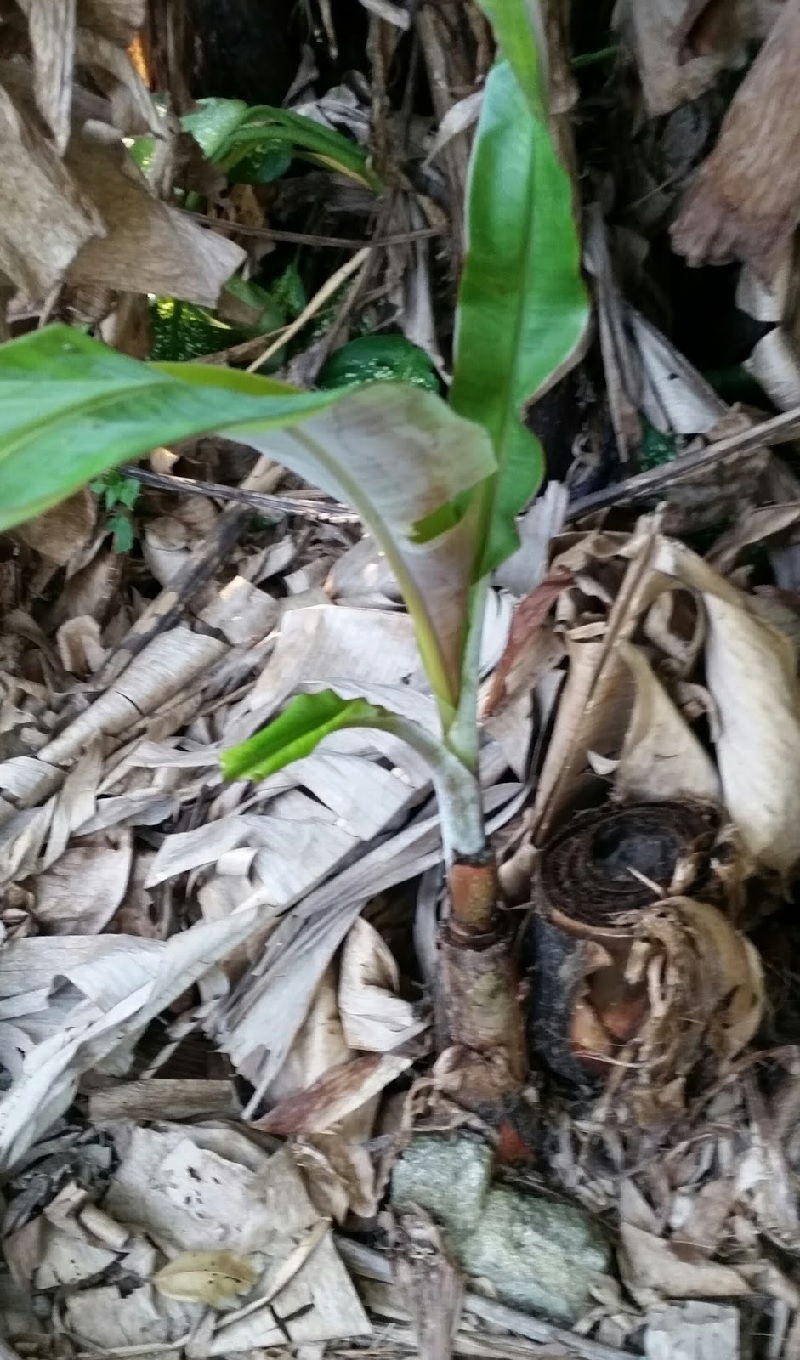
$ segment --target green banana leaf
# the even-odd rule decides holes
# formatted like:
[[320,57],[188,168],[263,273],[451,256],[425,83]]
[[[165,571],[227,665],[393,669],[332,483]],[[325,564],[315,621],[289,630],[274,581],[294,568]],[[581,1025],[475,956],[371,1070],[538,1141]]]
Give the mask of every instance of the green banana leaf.
[[517,543],[514,518],[536,491],[543,473],[543,455],[538,441],[523,423],[525,405],[551,385],[569,364],[583,338],[589,318],[588,299],[580,268],[581,252],[575,221],[570,176],[559,161],[546,117],[534,116],[510,64],[503,60],[489,76],[471,161],[467,219],[468,243],[457,309],[454,376],[450,399],[455,411],[483,425],[492,439],[499,467],[492,503],[486,507],[487,528],[482,570],[489,570],[514,551]]
[[549,116],[545,59],[546,39],[540,0],[477,0],[491,24],[495,38],[503,56],[510,64],[534,117],[546,122]]
[[281,461],[299,476],[352,505],[373,533],[394,572],[415,623],[420,651],[446,722],[457,700],[478,515],[485,485],[496,466],[488,437],[480,427],[459,417],[436,394],[397,382],[309,393],[255,374],[197,364],[145,364],[121,355],[67,326],[52,326],[0,347],[0,531],[40,513],[106,470],[159,446],[205,432],[222,432]]

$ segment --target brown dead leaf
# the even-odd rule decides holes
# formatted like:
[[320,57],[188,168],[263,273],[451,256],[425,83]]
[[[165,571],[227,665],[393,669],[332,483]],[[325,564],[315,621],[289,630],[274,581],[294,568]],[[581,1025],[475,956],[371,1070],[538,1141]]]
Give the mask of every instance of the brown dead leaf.
[[[297,1139],[293,1144],[293,1154],[297,1165],[304,1173],[309,1195],[317,1211],[332,1222],[342,1225],[351,1209],[361,1215],[362,1209],[353,1207],[353,1187],[351,1181],[338,1173],[316,1140],[312,1142]],[[370,1164],[370,1191],[375,1178]]]
[[[112,92],[111,107],[80,89],[73,95],[70,57],[45,33],[40,46],[52,97],[46,113],[59,123],[61,142],[67,129],[65,121],[72,100],[72,130],[63,161],[40,130],[41,118],[30,91],[30,74],[23,65],[4,64],[0,94],[0,177],[8,203],[0,233],[0,269],[37,302],[68,276],[72,284],[119,289],[121,280],[127,292],[166,294],[213,306],[224,283],[246,256],[244,251],[153,196],[122,143],[119,130],[109,126],[118,92],[123,89],[127,107],[123,118],[135,129],[158,127],[152,103],[126,52],[97,31],[78,30],[78,56]],[[52,7],[30,0],[32,22],[41,11],[51,12]],[[64,61],[54,73],[48,53]],[[93,243],[103,247],[97,252],[86,248]]]
[[697,961],[695,970],[698,987],[704,992],[703,1007],[710,1015],[704,1042],[721,1058],[728,1059],[742,1051],[755,1035],[763,1013],[765,999],[763,974],[759,955],[749,940],[732,926],[729,920],[716,907],[687,898],[674,898],[670,903],[690,936]]
[[[292,1346],[368,1334],[371,1327],[337,1252],[327,1222],[322,1222],[311,1204],[289,1148],[271,1154],[229,1122],[183,1125],[160,1122],[157,1129],[125,1121],[113,1126],[117,1153],[113,1177],[104,1199],[104,1209],[120,1224],[131,1224],[136,1235],[125,1263],[142,1281],[141,1289],[126,1290],[122,1298],[107,1286],[69,1296],[69,1326],[102,1348],[151,1343],[159,1323],[161,1340],[182,1343],[188,1328],[197,1326],[198,1310],[187,1311],[170,1302],[175,1293],[152,1290],[154,1243],[174,1259],[171,1266],[199,1265],[196,1278],[183,1282],[194,1299],[221,1284],[230,1301],[235,1286],[251,1287],[257,1276],[256,1298],[206,1319],[215,1340],[204,1353],[251,1355],[289,1340]],[[209,1280],[204,1269],[209,1257],[215,1258]],[[210,1250],[208,1241],[226,1245]]]
[[66,672],[85,678],[99,670],[108,655],[107,649],[102,645],[100,626],[94,618],[84,615],[77,615],[61,625],[56,636],[56,642],[60,659]]
[[52,132],[56,149],[62,156],[69,139],[73,72],[76,38],[76,0],[20,0],[21,7],[27,16],[34,69],[34,91],[38,107]]
[[262,1119],[254,1121],[254,1127],[266,1132],[287,1136],[316,1133],[325,1130],[362,1106],[411,1065],[412,1059],[389,1055],[367,1054],[350,1059],[330,1069],[309,1087],[284,1100]]
[[390,950],[376,930],[360,916],[351,928],[342,950],[338,992],[339,1012],[345,1040],[350,1049],[371,1052],[390,1052],[423,1030],[426,1022],[417,1015],[411,1003],[398,996],[399,976],[397,966]]
[[95,81],[108,94],[114,126],[127,135],[151,132],[163,135],[162,122],[145,84],[135,67],[128,52],[103,35],[80,27],[77,34],[77,61],[92,71]]
[[191,219],[153,197],[120,141],[108,142],[86,125],[72,140],[64,162],[80,188],[100,213],[107,232],[102,239],[88,240],[75,257],[68,270],[71,283],[98,283],[117,288],[123,279],[127,291],[172,296],[214,307],[223,284],[245,259],[245,252],[237,245],[202,228]]
[[727,575],[736,564],[741,554],[754,545],[765,543],[795,528],[800,520],[800,503],[795,500],[779,505],[755,506],[718,538],[707,556],[708,563],[722,575]]
[[16,105],[7,89],[0,87],[0,182],[3,186],[5,205],[0,233],[0,270],[29,295],[37,299],[44,297],[59,283],[80,248],[93,238],[102,237],[106,231],[101,214],[72,178],[52,147]]
[[699,171],[672,229],[673,246],[694,265],[706,262],[718,264],[735,259],[747,260],[765,280],[770,281],[800,216],[800,165],[794,150],[800,140],[800,103],[796,75],[800,61],[800,4],[787,0],[755,61],[729,107],[716,146]]
[[716,1256],[737,1197],[737,1186],[734,1177],[721,1177],[707,1182],[698,1188],[692,1186],[690,1192],[681,1197],[686,1203],[686,1215],[676,1225],[673,1218],[673,1239],[680,1245],[689,1245],[707,1257]]
[[81,26],[99,33],[114,42],[119,46],[127,49],[141,31],[146,19],[146,0],[78,0],[78,19]]
[[749,1284],[733,1267],[713,1262],[683,1259],[667,1239],[658,1237],[624,1221],[621,1227],[622,1248],[619,1258],[623,1280],[638,1301],[648,1304],[655,1297],[693,1298],[734,1297],[748,1295],[751,1291]]
[[[372,1096],[336,1123],[331,1129],[306,1135],[294,1144],[298,1162],[308,1171],[310,1191],[321,1213],[337,1221],[342,1221],[348,1210],[368,1218],[377,1210],[374,1164],[364,1144],[372,1135],[378,1101],[377,1096]],[[336,967],[331,965],[321,981],[305,1020],[276,1079],[269,1086],[269,1097],[281,1106],[324,1078],[335,1068],[344,1066],[354,1056],[345,1035],[340,1007],[340,988]],[[370,1004],[370,998],[356,988],[356,1004]],[[378,995],[395,1000],[387,991]]]
[[508,640],[502,656],[494,672],[490,688],[483,705],[483,716],[488,717],[496,710],[507,690],[509,681],[515,669],[523,667],[525,655],[555,602],[564,589],[573,582],[572,573],[562,568],[556,568],[528,594],[520,600],[514,611]]
[[705,639],[706,625],[704,613],[693,594],[685,589],[665,589],[659,594],[645,614],[642,625],[645,636],[652,642],[668,663],[668,673],[683,677],[688,676],[700,657]]
[[[617,22],[622,22],[635,53],[644,95],[649,113],[654,116],[668,113],[680,104],[696,99],[710,87],[723,69],[742,65],[746,57],[745,43],[749,35],[742,23],[744,7],[731,4],[724,0],[722,5],[711,0],[650,0],[644,5],[632,0],[624,0],[617,8]],[[705,11],[714,10],[716,22],[712,31]],[[694,42],[689,46],[687,39],[694,29]],[[701,39],[698,28],[706,17]]]
[[93,534],[97,517],[97,500],[87,487],[45,513],[20,526],[15,532],[28,546],[52,562],[62,566],[85,547]]
[[108,923],[123,899],[127,889],[132,863],[131,832],[125,828],[98,836],[69,847],[50,868],[35,877],[35,917],[52,934],[91,935],[101,932]]

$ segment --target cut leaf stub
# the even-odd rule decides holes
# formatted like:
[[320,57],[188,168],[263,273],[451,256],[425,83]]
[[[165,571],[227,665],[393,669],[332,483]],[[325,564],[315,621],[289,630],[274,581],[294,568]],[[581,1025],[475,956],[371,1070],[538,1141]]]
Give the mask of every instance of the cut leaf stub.
[[[760,1020],[762,1001],[761,969],[756,951],[713,902],[720,894],[714,875],[714,845],[719,825],[716,813],[705,806],[665,802],[606,809],[577,816],[543,849],[539,869],[534,930],[536,956],[531,1011],[533,1045],[552,1071],[584,1085],[622,1065],[629,1068],[641,1117],[660,1117],[662,1088],[675,1098],[676,1087],[662,1084],[667,1074],[681,1082],[701,1059],[724,1062],[752,1038]],[[703,902],[683,895],[700,892]]]

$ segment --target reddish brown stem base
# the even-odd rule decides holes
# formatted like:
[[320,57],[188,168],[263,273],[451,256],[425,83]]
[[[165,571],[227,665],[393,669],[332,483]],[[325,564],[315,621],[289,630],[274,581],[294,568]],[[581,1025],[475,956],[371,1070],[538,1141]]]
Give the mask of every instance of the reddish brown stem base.
[[447,874],[452,916],[442,932],[441,953],[448,1025],[452,1042],[461,1052],[462,1103],[479,1111],[502,1102],[523,1085],[528,1071],[519,978],[510,950],[510,942],[497,911],[497,880],[494,859],[488,852],[484,861],[466,860],[455,863]]

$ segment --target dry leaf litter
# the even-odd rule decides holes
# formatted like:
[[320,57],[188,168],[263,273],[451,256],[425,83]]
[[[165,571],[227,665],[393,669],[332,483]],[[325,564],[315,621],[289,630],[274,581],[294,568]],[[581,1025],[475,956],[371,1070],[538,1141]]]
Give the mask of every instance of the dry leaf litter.
[[[725,1360],[800,1356],[797,934],[791,911],[800,849],[800,693],[797,682],[800,486],[781,448],[799,429],[791,236],[800,212],[791,146],[798,5],[721,6],[660,1],[616,6],[621,60],[637,71],[636,115],[615,188],[633,208],[615,216],[597,165],[585,237],[611,443],[622,486],[593,489],[591,440],[575,447],[584,482],[553,483],[521,521],[521,551],[498,572],[484,640],[482,785],[527,979],[532,1065],[524,1118],[496,1131],[459,1107],[458,1072],[440,1050],[434,935],[442,850],[427,772],[415,755],[389,735],[347,731],[261,786],[222,785],[218,752],[249,734],[301,686],[362,693],[434,728],[435,714],[395,586],[374,546],[344,517],[280,513],[257,525],[249,512],[172,488],[142,491],[138,551],[117,554],[95,496],[87,491],[8,537],[0,564],[0,825],[3,945],[0,972],[0,1151],[5,1177],[0,1351],[6,1358],[404,1354]],[[169,117],[158,112],[126,51],[146,17],[140,3],[3,6],[1,174],[20,186],[0,225],[0,258],[11,314],[91,318],[125,351],[141,353],[135,295],[161,293],[211,305],[246,251],[166,203],[179,141]],[[641,284],[650,239],[667,222],[688,259],[741,261],[736,305],[767,328],[746,362],[781,415],[759,430],[767,411],[725,402],[654,320]],[[474,64],[443,42],[445,13],[425,6],[417,21],[436,99],[426,152],[459,203],[480,95]],[[385,252],[382,303],[440,365],[427,241]],[[297,493],[278,467],[221,441],[199,441],[149,465],[266,495]],[[411,21],[405,6],[369,0],[374,78]],[[404,186],[379,227],[387,234],[443,219]],[[646,425],[674,442],[678,462],[638,474],[629,465]],[[157,157],[146,179],[123,156],[120,138],[154,131]],[[313,381],[331,336],[292,359],[294,380]],[[561,1251],[573,1276],[574,1298],[557,1273],[547,1302],[547,1268]],[[219,212],[244,222],[255,204],[240,189]],[[312,171],[283,187],[297,202],[318,191]],[[338,183],[331,200],[367,217],[356,191]],[[348,95],[351,127],[368,129],[368,104]],[[732,100],[721,92],[763,42]],[[462,240],[456,219],[447,267],[457,267]]]

